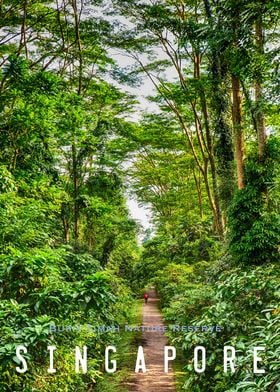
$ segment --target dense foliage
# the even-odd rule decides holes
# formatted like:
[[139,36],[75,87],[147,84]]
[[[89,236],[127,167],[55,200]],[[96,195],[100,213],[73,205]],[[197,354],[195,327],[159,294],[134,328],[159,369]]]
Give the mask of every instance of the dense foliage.
[[[106,54],[101,31],[109,28],[108,24],[90,16],[85,18],[86,12],[78,2],[25,1],[15,2],[3,1],[1,5],[2,41],[1,93],[0,172],[0,283],[0,357],[0,391],[82,391],[93,388],[102,375],[105,345],[117,343],[119,337],[117,333],[97,331],[94,327],[123,324],[129,319],[132,299],[130,286],[132,265],[138,260],[137,227],[128,214],[123,186],[124,181],[118,158],[110,146],[116,134],[127,122],[126,117],[133,99],[106,81],[104,75],[114,69],[114,62]],[[74,347],[88,346],[88,373],[74,373]],[[18,344],[27,347],[28,372],[22,375],[14,370],[20,362],[15,355]],[[48,345],[57,346],[55,361],[58,372],[54,375],[48,374]]]
[[[208,265],[198,266],[203,274],[199,273],[193,266],[168,266],[156,279],[158,290],[161,295],[163,308],[166,320],[171,324],[183,326],[194,326],[198,327],[198,331],[188,331],[186,327],[184,332],[170,332],[169,335],[172,342],[183,350],[185,361],[184,365],[185,379],[183,390],[192,391],[237,391],[246,389],[251,391],[276,390],[279,383],[279,293],[280,284],[279,269],[276,264],[263,267],[258,267],[253,270],[239,267],[232,267],[221,273],[221,265],[213,266]],[[193,362],[193,350],[196,345],[204,345],[207,350],[207,365],[205,373],[201,374],[194,373]],[[235,347],[237,354],[235,374],[223,372],[223,348],[226,344]],[[267,373],[261,376],[253,373],[253,347],[265,346],[266,350],[263,359],[262,366]],[[218,331],[201,330],[206,327],[219,326]]]
[[[169,336],[171,342],[182,350],[184,375],[182,389],[190,392],[279,391],[279,289],[279,215],[279,67],[278,63],[279,11],[276,1],[213,0],[114,0],[110,2],[99,0],[2,0],[0,6],[1,50],[0,121],[0,389],[4,391],[89,391],[97,387],[102,376],[105,345],[117,343],[119,334],[101,332],[92,328],[101,325],[117,325],[129,321],[135,294],[151,282],[157,286],[166,323],[182,325],[219,325],[222,331],[211,332],[183,331]],[[128,194],[151,211],[151,226],[139,240],[139,225],[131,218],[127,204]],[[89,352],[88,373],[74,373],[73,347],[87,344]],[[207,370],[203,375],[194,372],[191,354],[198,343],[207,347]],[[223,373],[222,354],[224,344],[235,346],[238,353],[235,374]],[[21,375],[13,371],[18,361],[14,351],[19,344],[26,345],[29,372]],[[267,346],[263,356],[264,376],[252,373],[252,350],[253,346]],[[47,374],[47,345],[57,345],[56,361],[60,370],[55,375]],[[70,326],[66,332],[54,331],[54,325]],[[129,87],[137,96],[127,93]]]

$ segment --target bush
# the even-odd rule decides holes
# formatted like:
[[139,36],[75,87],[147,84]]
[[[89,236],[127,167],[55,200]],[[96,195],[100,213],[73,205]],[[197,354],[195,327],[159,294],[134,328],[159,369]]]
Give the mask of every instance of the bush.
[[280,226],[280,216],[274,201],[270,194],[273,192],[279,173],[279,167],[280,145],[277,139],[270,137],[267,143],[264,161],[260,162],[255,152],[248,159],[245,167],[246,175],[246,185],[244,189],[237,191],[229,211],[229,250],[237,263],[254,264],[262,264],[268,262],[273,262],[279,260]]
[[[221,327],[221,332],[194,332],[170,333],[171,340],[183,350],[184,356],[188,362],[192,358],[194,346],[199,345],[205,346],[208,354],[206,371],[202,374],[195,373],[191,361],[185,368],[185,379],[184,390],[191,392],[197,391],[202,392],[218,392],[246,390],[255,391],[275,391],[279,381],[279,324],[280,318],[279,299],[280,277],[278,265],[271,265],[251,269],[237,268],[225,272],[215,283],[201,289],[186,292],[185,297],[181,296],[177,303],[171,304],[165,312],[167,319],[171,319],[178,324],[184,322],[190,325],[202,326],[206,325],[213,326],[217,325]],[[223,372],[223,345],[230,345],[236,347],[238,359],[236,363],[236,370],[234,374]],[[252,372],[252,350],[253,346],[267,346],[263,358],[263,365],[266,370],[266,374],[260,377]],[[191,312],[190,305],[193,300],[195,312]],[[198,307],[199,302],[203,305]]]

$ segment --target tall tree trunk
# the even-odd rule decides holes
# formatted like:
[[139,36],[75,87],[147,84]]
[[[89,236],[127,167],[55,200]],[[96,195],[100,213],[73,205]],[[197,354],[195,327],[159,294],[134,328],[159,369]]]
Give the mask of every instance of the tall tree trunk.
[[74,238],[76,245],[79,239],[79,203],[78,198],[79,194],[78,185],[78,173],[77,156],[76,145],[75,141],[73,141],[72,146],[72,168],[73,188],[73,198],[74,206],[73,210],[74,220]]
[[[266,138],[265,120],[263,111],[262,106],[263,95],[262,90],[262,75],[260,71],[256,78],[255,87],[256,114],[255,119],[256,117],[256,122],[258,141],[258,148],[259,158],[261,162],[263,160]],[[255,30],[256,44],[258,53],[261,55],[264,53],[264,37],[262,25],[262,15],[260,14],[256,22]]]
[[[204,124],[206,137],[206,141],[208,157],[210,165],[212,182],[213,196],[215,208],[215,220],[216,230],[218,234],[222,237],[224,232],[224,227],[222,214],[221,209],[217,178],[216,164],[214,156],[213,145],[211,134],[209,119],[207,104],[205,93],[202,83],[198,86],[199,90],[200,102],[204,120]],[[195,54],[194,59],[194,72],[195,78],[200,79],[200,58],[199,54]]]
[[[217,173],[219,180],[219,195],[221,200],[221,204],[226,208],[232,197],[234,188],[234,159],[232,133],[229,116],[230,106],[230,96],[227,85],[228,79],[228,69],[224,57],[224,49],[219,42],[213,41],[211,44],[210,69],[212,93],[210,99],[211,110],[214,120],[213,128],[216,139],[215,150],[215,154],[217,158]],[[208,22],[212,29],[219,31],[222,27],[223,20],[220,15],[217,21],[214,21],[211,6],[209,0],[204,0],[204,6]],[[224,215],[224,220],[227,218]]]
[[230,118],[229,114],[230,110],[230,96],[228,91],[227,82],[228,79],[227,68],[224,63],[220,52],[213,49],[211,55],[211,86],[212,90],[211,103],[211,108],[214,119],[214,132],[216,139],[215,149],[217,160],[217,171],[219,179],[219,193],[223,206],[226,207],[232,198],[234,187],[234,159],[232,133],[232,128],[230,124]]
[[22,54],[21,53],[22,48],[24,48],[25,54],[26,59],[28,59],[27,39],[26,35],[26,31],[27,27],[26,24],[27,16],[27,12],[28,0],[24,0],[23,5],[23,12],[21,29],[20,44],[19,43],[18,55]]
[[[78,80],[78,93],[80,96],[82,89],[82,85],[83,65],[83,60],[82,45],[80,35],[80,19],[78,10],[77,6],[77,2],[76,0],[72,0],[72,6],[74,14],[75,28],[75,37],[78,50],[79,69]],[[82,2],[81,4],[81,8],[83,6]]]
[[[75,245],[78,246],[79,236],[79,219],[80,215],[79,196],[79,188],[78,184],[79,180],[79,173],[77,157],[78,153],[77,152],[76,139],[74,135],[72,146],[72,151],[73,187],[74,209],[73,213],[74,217],[74,237]],[[79,13],[77,5],[77,0],[72,0],[71,3],[74,15],[75,37],[75,44],[77,45],[79,66],[78,71],[78,83],[77,94],[80,95],[82,94],[82,87],[83,65],[83,60],[82,47],[80,35],[80,17],[82,8]],[[83,7],[83,3],[81,3],[81,8]]]
[[209,119],[206,100],[204,91],[201,91],[201,98],[202,110],[204,117],[206,133],[206,139],[210,165],[212,182],[213,194],[215,206],[216,214],[216,228],[219,235],[223,236],[224,230],[223,220],[222,215],[220,203],[219,192],[218,187],[217,176],[216,165],[214,155],[213,146],[209,123]]
[[61,217],[63,226],[64,238],[65,243],[68,244],[70,241],[70,231],[69,212],[69,207],[68,203],[62,203],[61,208]]
[[237,181],[238,189],[243,189],[245,185],[244,170],[244,137],[242,129],[242,116],[241,99],[240,82],[238,77],[232,74],[232,97],[233,101],[232,108],[232,115],[234,134],[235,149],[235,153],[237,173]]
[[198,178],[195,172],[195,169],[193,169],[193,174],[195,182],[197,192],[198,202],[200,214],[201,219],[203,218],[203,214],[202,199],[202,194],[201,183],[200,172],[198,172]]

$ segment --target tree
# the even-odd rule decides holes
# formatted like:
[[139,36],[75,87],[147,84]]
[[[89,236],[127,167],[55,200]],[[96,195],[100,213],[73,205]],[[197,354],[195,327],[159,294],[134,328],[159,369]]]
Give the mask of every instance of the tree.
[[[173,112],[189,145],[189,149],[200,172],[206,187],[209,203],[213,213],[216,232],[222,236],[224,228],[218,184],[216,164],[214,153],[213,125],[209,113],[209,91],[204,83],[207,79],[205,74],[201,72],[203,55],[205,51],[205,34],[200,34],[204,16],[201,12],[202,4],[192,3],[187,10],[184,5],[173,2],[167,2],[152,4],[131,3],[127,1],[117,4],[123,14],[137,22],[137,27],[135,35],[121,33],[119,38],[114,43],[128,52],[139,64],[141,69],[151,80],[166,107]],[[163,61],[153,61],[147,64],[140,58],[140,52],[145,50],[148,55],[160,48],[164,53],[165,57]],[[176,86],[163,78],[162,71],[170,68],[174,67],[178,80]]]

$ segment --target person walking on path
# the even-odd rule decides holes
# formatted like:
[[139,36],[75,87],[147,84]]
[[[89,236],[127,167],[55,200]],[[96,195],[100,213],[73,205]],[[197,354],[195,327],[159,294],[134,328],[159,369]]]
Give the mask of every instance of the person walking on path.
[[149,296],[148,293],[145,293],[144,296],[145,303],[149,302],[148,301]]

